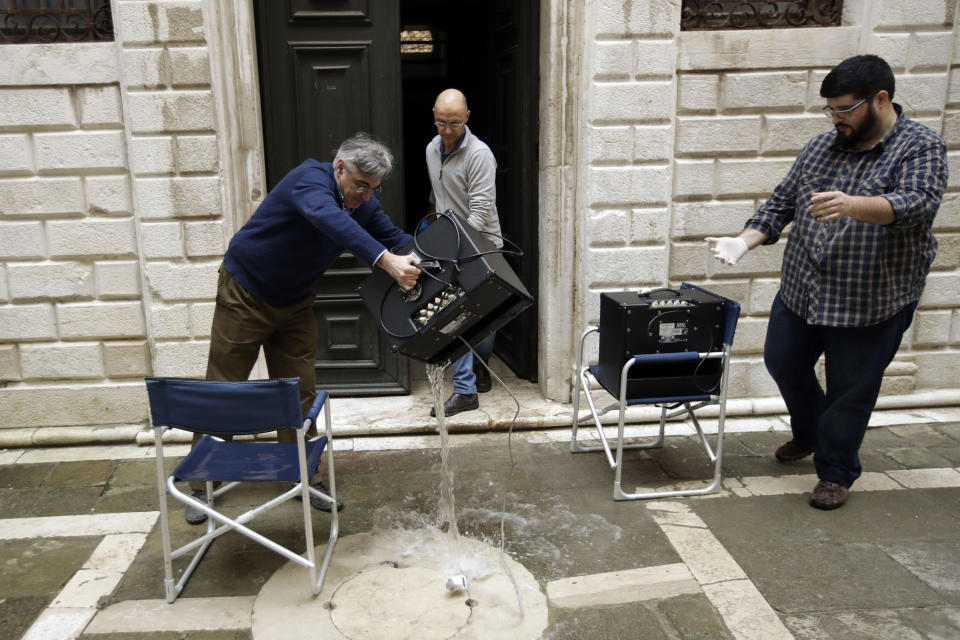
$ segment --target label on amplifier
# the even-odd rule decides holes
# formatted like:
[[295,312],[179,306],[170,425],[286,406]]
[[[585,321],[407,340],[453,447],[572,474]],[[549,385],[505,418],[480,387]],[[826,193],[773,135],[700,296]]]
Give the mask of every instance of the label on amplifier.
[[686,321],[680,322],[663,322],[659,324],[659,337],[660,343],[674,343],[687,340],[688,327]]
[[439,329],[440,332],[446,335],[457,334],[459,328],[469,320],[472,314],[465,312],[461,312],[449,323]]

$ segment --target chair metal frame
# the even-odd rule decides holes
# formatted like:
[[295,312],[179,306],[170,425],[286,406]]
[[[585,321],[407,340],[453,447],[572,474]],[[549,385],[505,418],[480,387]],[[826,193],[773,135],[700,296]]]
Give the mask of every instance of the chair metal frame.
[[[194,379],[148,377],[146,381],[150,400],[154,435],[164,563],[164,585],[166,602],[172,603],[180,594],[214,539],[230,531],[236,531],[308,570],[313,595],[321,590],[339,533],[339,520],[334,465],[332,423],[328,393],[320,390],[309,412],[300,422],[299,384],[297,378],[227,382]],[[231,424],[224,427],[208,424],[184,423],[184,412],[180,411],[175,425],[159,418],[155,405],[164,402],[168,385],[185,386],[202,401],[208,389],[222,389],[226,386],[236,387],[241,393],[246,385],[263,392],[265,386],[275,387],[278,394],[284,394],[287,413],[298,417],[291,424],[254,422],[258,417],[231,414]],[[176,487],[176,474],[198,449],[194,448],[169,476],[164,469],[163,434],[171,428],[205,434],[225,451],[224,456],[235,447],[260,447],[256,452],[267,454],[260,469],[245,469],[246,478],[239,480],[211,477],[206,479],[207,503],[199,501]],[[214,508],[216,498],[246,482],[278,481],[257,478],[258,471],[269,471],[271,454],[289,457],[291,443],[257,442],[228,442],[209,434],[258,434],[289,427],[296,430],[296,460],[300,481],[278,496],[231,519]],[[256,517],[295,497],[301,498],[306,549],[304,554],[299,554],[246,526]],[[208,516],[205,533],[176,549],[172,548],[167,501],[168,495],[185,504],[193,505]],[[312,518],[311,493],[332,504],[329,537],[325,553],[319,568],[315,556]],[[310,486],[310,478],[317,468],[324,448],[328,453],[328,495]],[[172,561],[196,549],[195,553],[178,581],[174,580]],[[305,435],[323,411],[325,432],[307,441]],[[308,466],[308,447],[316,456],[316,462]],[[223,480],[225,484],[215,489],[214,483]]]
[[[619,501],[714,494],[722,488],[722,459],[731,348],[740,308],[738,303],[723,298],[725,308],[722,346],[719,351],[637,354],[627,359],[621,370],[618,389],[609,389],[596,378],[594,366],[583,364],[584,346],[589,335],[600,332],[599,326],[590,326],[581,335],[578,351],[573,401],[571,444],[571,453],[603,451],[614,474],[613,499]],[[713,478],[704,488],[638,492],[624,492],[621,485],[624,449],[658,449],[664,445],[666,421],[684,413],[689,417],[708,458],[714,465]],[[688,394],[653,397],[627,398],[627,387],[630,371],[635,365],[703,361],[707,359],[722,359],[719,390],[717,394]],[[625,444],[624,439],[626,407],[640,404],[660,405],[661,411],[658,435],[651,441]],[[695,413],[699,409],[712,405],[719,405],[719,413],[715,449],[711,447]],[[614,452],[599,418],[614,409],[618,409],[617,433]],[[584,446],[578,439],[578,426],[591,418],[601,446]],[[616,398],[616,402],[597,410],[588,373],[605,392]],[[590,412],[580,416],[580,390],[585,393]],[[703,289],[683,282],[680,289]]]

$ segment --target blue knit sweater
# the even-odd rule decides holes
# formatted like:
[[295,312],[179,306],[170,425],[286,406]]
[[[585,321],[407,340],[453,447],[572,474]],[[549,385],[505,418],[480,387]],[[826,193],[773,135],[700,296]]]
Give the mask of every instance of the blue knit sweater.
[[224,258],[225,268],[247,291],[268,304],[277,307],[287,306],[303,299],[323,274],[345,249],[371,265],[384,250],[408,243],[413,238],[392,223],[375,197],[353,210],[343,208],[343,200],[336,183],[332,164],[309,159],[288,173],[270,192],[247,223],[233,237]]

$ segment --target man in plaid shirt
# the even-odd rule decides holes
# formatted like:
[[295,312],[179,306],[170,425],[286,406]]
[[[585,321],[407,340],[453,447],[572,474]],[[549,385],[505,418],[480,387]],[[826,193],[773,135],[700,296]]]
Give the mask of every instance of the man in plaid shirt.
[[[791,417],[792,439],[777,449],[776,458],[784,463],[812,455],[819,480],[809,504],[828,510],[842,506],[861,470],[858,452],[880,389],[884,370],[893,358],[916,309],[937,245],[931,227],[947,183],[946,146],[940,135],[903,115],[900,105],[893,103],[895,83],[891,67],[876,55],[861,55],[843,61],[824,78],[819,94],[827,100],[823,110],[835,127],[808,142],[783,180],[736,237],[707,238],[708,248],[720,262],[733,265],[752,247],[777,242],[783,229],[792,222],[783,257],[780,289],[772,305],[764,350],[765,365],[779,388]],[[822,353],[825,361],[826,389],[820,387],[813,367]]]

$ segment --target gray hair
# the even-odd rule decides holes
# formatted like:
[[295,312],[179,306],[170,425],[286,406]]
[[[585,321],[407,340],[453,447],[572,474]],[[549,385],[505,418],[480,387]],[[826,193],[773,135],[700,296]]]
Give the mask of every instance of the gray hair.
[[376,137],[363,132],[358,132],[341,143],[334,160],[334,166],[341,159],[350,172],[357,171],[377,180],[383,180],[388,177],[392,170],[393,156],[388,147]]

